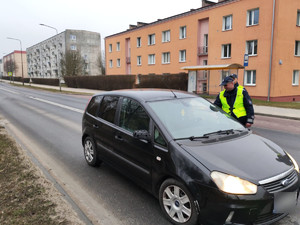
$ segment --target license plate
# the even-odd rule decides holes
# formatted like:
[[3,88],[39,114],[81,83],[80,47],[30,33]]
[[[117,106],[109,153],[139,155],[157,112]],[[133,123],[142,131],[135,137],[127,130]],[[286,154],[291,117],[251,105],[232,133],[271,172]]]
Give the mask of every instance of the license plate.
[[274,196],[274,208],[273,213],[288,213],[290,212],[294,209],[297,204],[297,192],[282,192],[278,193],[275,193]]

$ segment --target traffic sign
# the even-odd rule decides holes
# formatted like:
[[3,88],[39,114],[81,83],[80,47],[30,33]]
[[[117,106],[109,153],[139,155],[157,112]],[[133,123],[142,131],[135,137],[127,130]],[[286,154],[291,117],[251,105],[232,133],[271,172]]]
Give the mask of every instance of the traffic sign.
[[248,66],[248,61],[249,57],[248,54],[244,54],[244,67]]

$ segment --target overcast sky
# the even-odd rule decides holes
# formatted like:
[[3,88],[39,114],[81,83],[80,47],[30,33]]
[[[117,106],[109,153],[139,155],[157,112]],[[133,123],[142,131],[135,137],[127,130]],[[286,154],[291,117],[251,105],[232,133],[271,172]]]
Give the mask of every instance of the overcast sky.
[[23,50],[48,38],[55,35],[56,31],[53,29],[38,25],[45,24],[56,28],[59,33],[67,29],[86,30],[100,33],[101,37],[101,43],[103,48],[105,37],[128,29],[129,24],[135,24],[138,22],[153,22],[158,19],[161,19],[188,11],[193,8],[201,8],[201,0],[152,0],[150,1],[136,0],[40,0],[6,0],[1,2],[0,19],[0,58],[16,50],[20,50],[20,42],[7,39],[9,37],[20,39],[22,43]]

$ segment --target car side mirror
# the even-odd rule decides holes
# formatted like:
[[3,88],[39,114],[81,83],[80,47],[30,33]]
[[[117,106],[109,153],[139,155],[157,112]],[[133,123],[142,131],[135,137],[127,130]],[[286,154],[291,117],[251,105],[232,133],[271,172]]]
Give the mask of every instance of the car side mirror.
[[148,141],[149,143],[150,139],[150,135],[148,131],[146,130],[137,130],[133,132],[133,137],[137,139],[144,140]]

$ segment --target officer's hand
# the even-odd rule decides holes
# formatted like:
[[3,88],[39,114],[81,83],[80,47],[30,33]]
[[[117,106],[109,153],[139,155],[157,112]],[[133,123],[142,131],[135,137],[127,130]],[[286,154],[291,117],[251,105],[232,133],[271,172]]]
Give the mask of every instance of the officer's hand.
[[252,125],[253,124],[247,123],[245,125],[246,128],[250,128]]

